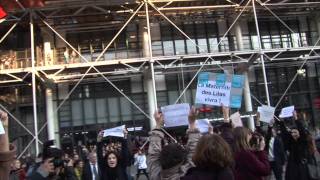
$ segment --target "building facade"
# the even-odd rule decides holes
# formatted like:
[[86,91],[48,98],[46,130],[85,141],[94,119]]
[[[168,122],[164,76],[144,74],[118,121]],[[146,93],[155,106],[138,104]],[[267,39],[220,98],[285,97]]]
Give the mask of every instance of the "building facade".
[[[256,1],[198,1],[182,0],[176,1],[156,0],[144,2],[137,1],[53,1],[47,0],[44,7],[38,7],[25,10],[16,9],[11,11],[6,21],[0,24],[0,58],[1,62],[0,79],[1,107],[11,112],[10,137],[17,143],[20,152],[28,152],[35,153],[35,148],[23,148],[30,144],[38,128],[39,140],[56,139],[59,144],[71,143],[74,145],[90,143],[96,136],[97,131],[125,123],[129,127],[142,127],[142,131],[133,131],[134,134],[145,134],[153,126],[152,115],[157,107],[182,102],[194,104],[198,71],[223,72],[239,74],[245,74],[247,78],[242,106],[240,113],[254,115],[258,106],[269,103],[278,109],[293,104],[313,129],[319,125],[318,115],[320,99],[319,81],[320,75],[319,51],[320,17],[318,13],[320,3],[315,1],[281,1],[272,3]],[[218,108],[195,105],[202,110],[200,116],[213,119],[222,117]],[[248,119],[248,124],[252,126],[252,119]]]

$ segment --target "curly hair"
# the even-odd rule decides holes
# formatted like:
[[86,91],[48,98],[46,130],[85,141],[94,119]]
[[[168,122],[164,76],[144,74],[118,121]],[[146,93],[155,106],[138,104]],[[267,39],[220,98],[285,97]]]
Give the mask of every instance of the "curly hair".
[[233,161],[233,157],[231,149],[228,143],[221,137],[218,135],[214,134],[212,135],[206,135],[201,137],[198,143],[194,154],[192,159],[196,166],[202,169],[221,168],[229,167],[232,166]]

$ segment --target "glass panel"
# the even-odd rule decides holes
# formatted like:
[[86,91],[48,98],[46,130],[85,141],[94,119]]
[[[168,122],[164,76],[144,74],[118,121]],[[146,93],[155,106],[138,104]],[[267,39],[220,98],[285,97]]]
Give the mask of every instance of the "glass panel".
[[127,121],[132,120],[132,113],[131,104],[126,98],[122,97],[120,99],[121,109],[121,113],[122,119],[123,121]]
[[75,126],[79,126],[83,124],[82,116],[83,117],[82,111],[82,107],[81,100],[72,100],[71,104],[72,110],[72,115],[73,125]]
[[163,41],[164,55],[166,56],[170,55],[174,55],[174,51],[173,42],[171,41]]
[[178,97],[178,91],[168,91],[169,103],[170,104],[174,104]]
[[184,40],[175,40],[175,43],[176,55],[185,54],[186,54],[185,49],[185,45]]
[[188,54],[197,54],[197,48],[195,39],[190,39],[192,40],[187,39],[186,42],[187,44],[187,48]]
[[106,99],[104,98],[99,98],[97,99],[96,100],[97,115],[97,119],[98,123],[107,123],[107,114]]
[[211,54],[213,52],[219,52],[218,41],[218,39],[216,38],[209,38],[210,50]]
[[85,124],[94,124],[95,122],[95,108],[94,110],[95,106],[94,103],[95,103],[93,99],[86,99],[82,102],[84,102],[84,110],[85,120]]
[[198,39],[199,52],[202,53],[207,53],[208,51],[207,43],[207,39]]
[[118,98],[108,98],[108,106],[109,112],[110,122],[119,122],[120,120],[119,104]]

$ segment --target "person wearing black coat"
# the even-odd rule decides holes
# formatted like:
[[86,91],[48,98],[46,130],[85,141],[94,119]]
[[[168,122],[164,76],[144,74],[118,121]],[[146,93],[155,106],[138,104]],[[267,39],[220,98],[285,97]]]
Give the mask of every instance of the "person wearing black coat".
[[97,141],[98,142],[97,147],[97,149],[98,163],[102,173],[102,180],[128,180],[128,176],[126,172],[126,168],[128,164],[129,156],[128,146],[126,132],[125,130],[125,137],[119,141],[121,141],[121,152],[119,155],[118,152],[117,152],[112,151],[106,153],[105,157],[103,157],[103,144],[102,139],[103,135],[103,131],[99,133]]
[[288,160],[286,168],[285,180],[309,180],[309,178],[307,166],[307,160],[309,155],[308,148],[308,143],[306,133],[301,120],[298,120],[297,114],[294,111],[294,118],[296,126],[296,127],[289,130],[286,127],[283,121],[277,121],[280,125],[281,135],[287,151],[289,152]]
[[276,180],[282,180],[283,168],[284,165],[286,160],[286,155],[283,142],[281,137],[278,135],[276,130],[272,123],[271,123],[268,128],[268,131],[266,137],[266,147],[265,149],[268,153],[268,157],[270,164],[272,170],[275,176]]
[[84,180],[101,180],[102,178],[102,173],[99,165],[97,161],[97,154],[93,152],[88,154],[88,158],[86,159],[85,160],[83,171],[82,178]]

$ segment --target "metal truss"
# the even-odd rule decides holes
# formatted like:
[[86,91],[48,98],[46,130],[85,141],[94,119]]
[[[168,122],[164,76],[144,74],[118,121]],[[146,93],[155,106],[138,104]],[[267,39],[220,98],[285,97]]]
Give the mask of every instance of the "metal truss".
[[[56,114],[59,109],[83,80],[93,76],[100,75],[102,79],[114,88],[149,119],[153,119],[137,105],[110,80],[113,78],[134,74],[142,74],[145,66],[150,66],[154,93],[156,96],[155,77],[156,72],[170,73],[171,72],[184,74],[186,72],[196,72],[196,74],[187,85],[183,85],[184,89],[175,103],[177,103],[196,78],[196,75],[202,71],[204,67],[224,69],[223,66],[228,64],[249,63],[249,59],[255,55],[259,54],[260,60],[256,59],[253,63],[259,67],[261,62],[264,73],[264,84],[267,91],[267,81],[265,73],[264,58],[270,61],[270,63],[291,62],[295,62],[301,64],[300,68],[301,70],[307,61],[320,58],[318,54],[320,50],[318,43],[320,39],[311,47],[272,49],[261,49],[261,41],[259,50],[212,53],[203,53],[196,55],[184,55],[164,57],[154,57],[152,53],[150,19],[149,13],[158,14],[168,22],[203,52],[199,46],[165,14],[171,11],[179,11],[217,9],[236,9],[240,12],[223,36],[217,46],[219,46],[241,16],[245,13],[252,13],[253,10],[259,40],[260,38],[256,8],[259,12],[267,11],[284,25],[289,31],[294,32],[273,10],[287,7],[296,8],[300,6],[319,8],[320,2],[277,3],[262,2],[259,0],[247,0],[244,6],[244,1],[238,2],[239,1],[223,0],[228,4],[222,5],[217,5],[207,4],[187,7],[183,7],[176,5],[180,2],[193,2],[196,0],[147,0],[137,4],[133,1],[128,5],[125,3],[118,7],[119,3],[103,5],[102,1],[88,1],[81,4],[72,4],[58,9],[51,6],[44,8],[37,9],[34,15],[38,17],[42,23],[79,55],[84,63],[35,67],[35,58],[34,45],[32,45],[32,67],[21,69],[9,69],[0,71],[0,76],[8,76],[13,79],[1,79],[0,83],[5,84],[16,82],[23,82],[28,75],[32,73],[33,103],[35,132],[33,133],[8,111],[9,115],[23,127],[33,138],[28,145],[22,152],[19,157],[25,152],[34,141],[36,141],[36,151],[39,152],[38,141],[39,143],[38,135],[46,128],[46,123],[38,130],[37,125],[36,96],[35,92],[36,82],[36,77],[42,81],[52,81],[55,83],[65,83],[76,82],[76,85],[70,90],[68,95],[58,106],[55,111]],[[103,50],[94,62],[90,62],[75,48],[57,32],[56,28],[46,21],[46,19],[51,19],[84,16],[88,8],[96,10],[90,15],[100,15],[121,14],[125,17],[130,16],[117,33]],[[132,21],[134,17],[141,14],[146,16],[147,22],[149,57],[141,58],[104,61],[99,61],[111,45],[125,28]],[[276,106],[277,107],[290,88],[297,76],[296,74],[283,94]],[[11,33],[18,23],[17,21],[0,40],[0,44]],[[34,43],[33,34],[33,17],[30,15],[31,42]],[[110,66],[117,66],[117,70],[99,70],[98,67],[108,67]],[[64,14],[67,8],[72,9],[71,14]],[[260,104],[264,104],[252,95],[250,96]],[[19,20],[13,15],[9,16],[14,20]],[[26,11],[23,16],[27,13],[33,15],[32,11]],[[255,1],[261,6],[255,8]],[[80,72],[76,74],[72,74],[69,72]],[[0,104],[0,107],[6,110],[5,107]],[[153,106],[157,107],[157,100]],[[141,10],[144,5],[145,11]]]

